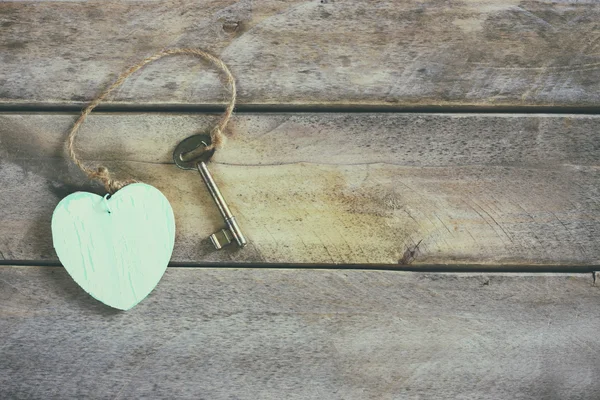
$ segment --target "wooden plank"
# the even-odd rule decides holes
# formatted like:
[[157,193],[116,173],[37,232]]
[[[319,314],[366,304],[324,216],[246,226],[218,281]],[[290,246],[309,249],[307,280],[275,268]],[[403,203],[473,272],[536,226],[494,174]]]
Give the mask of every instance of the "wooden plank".
[[[172,163],[172,150],[180,140],[211,125],[214,116],[186,114],[93,114],[81,133],[80,148],[86,160],[102,160],[117,176],[138,178],[159,188],[171,202],[176,216],[177,235],[173,261],[286,263],[433,264],[599,265],[600,261],[600,193],[600,116],[528,115],[321,114],[243,114],[235,116],[226,148],[218,152],[210,168],[251,244],[243,250],[214,251],[207,238],[221,226],[222,221],[197,172],[178,170]],[[1,114],[0,119],[0,251],[6,260],[57,260],[51,243],[50,222],[52,211],[61,198],[79,189],[103,194],[102,189],[89,183],[80,171],[63,157],[64,136],[76,115],[58,114]],[[407,256],[420,241],[416,257]]]
[[[40,1],[0,2],[0,104],[22,104],[79,105],[93,97],[127,66],[165,47],[202,47],[222,56],[238,78],[241,104],[416,105],[489,105],[596,106],[600,101],[600,4],[593,0],[522,1],[508,0],[442,1],[378,1],[376,5],[360,0],[342,1],[295,1],[174,0],[157,2],[70,2]],[[160,61],[135,77],[116,94],[115,102],[154,104],[172,103],[205,105],[223,102],[224,93],[215,75],[193,60],[179,58]]]
[[596,399],[599,391],[600,364],[594,350],[599,346],[598,288],[592,285],[591,275],[561,275],[433,274],[374,271],[186,269],[171,267],[150,297],[128,312],[113,311],[92,299],[73,282],[61,267],[0,267],[0,398],[81,398],[118,399],[137,398],[278,399],[282,397],[298,399],[458,399]]

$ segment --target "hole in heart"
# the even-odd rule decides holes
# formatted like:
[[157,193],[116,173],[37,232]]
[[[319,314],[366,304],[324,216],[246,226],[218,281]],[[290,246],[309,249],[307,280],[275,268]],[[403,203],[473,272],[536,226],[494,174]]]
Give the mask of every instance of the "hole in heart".
[[108,201],[111,197],[111,194],[107,193],[104,197],[104,202],[108,212],[110,214],[112,213],[108,203]]

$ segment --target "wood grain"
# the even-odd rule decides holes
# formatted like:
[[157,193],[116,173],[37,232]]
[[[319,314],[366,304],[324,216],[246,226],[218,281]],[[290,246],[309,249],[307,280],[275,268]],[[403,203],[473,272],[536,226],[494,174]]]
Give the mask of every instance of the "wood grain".
[[75,284],[61,267],[0,267],[0,398],[60,399],[71,398],[120,399],[146,398],[219,399],[279,399],[283,397],[297,399],[597,399],[600,364],[594,350],[599,346],[598,288],[593,285],[591,275],[564,275],[432,274],[372,271],[192,269],[170,268],[156,290],[135,308],[127,312],[114,311],[93,300]]
[[[209,1],[175,0],[156,2],[123,2],[114,0],[99,2],[26,1],[0,3],[0,104],[77,105],[92,98],[127,66],[165,47],[201,47],[220,55],[231,67],[238,80],[241,104],[391,105],[396,106],[424,105],[595,106],[600,100],[600,6],[597,1],[487,0],[463,1],[378,1],[376,5],[359,0],[344,1],[214,0]],[[116,94],[114,102],[141,104],[213,104],[222,102],[225,96],[215,74],[194,60],[183,57],[156,63],[135,77]]]
[[[188,114],[94,114],[82,130],[78,144],[85,159],[100,161],[121,177],[135,177],[160,189],[174,206],[177,233],[173,261],[202,262],[407,264],[415,266],[435,264],[530,265],[594,266],[600,264],[600,192],[600,117],[567,115],[348,114],[239,114],[234,117],[226,146],[209,167],[251,244],[245,249],[214,250],[206,237],[221,227],[222,221],[197,172],[179,170],[172,164],[171,151],[181,139],[210,127],[216,116]],[[79,189],[103,194],[99,186],[88,183],[81,172],[63,157],[65,135],[76,116],[64,114],[1,114],[0,119],[0,251],[6,260],[56,260],[49,231],[52,211],[61,198]]]

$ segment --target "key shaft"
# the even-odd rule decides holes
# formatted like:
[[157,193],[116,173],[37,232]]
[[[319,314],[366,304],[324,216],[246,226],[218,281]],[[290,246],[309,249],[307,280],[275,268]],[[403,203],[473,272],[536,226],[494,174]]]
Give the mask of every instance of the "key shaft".
[[230,235],[237,242],[238,246],[243,247],[247,244],[247,242],[240,229],[235,218],[231,212],[228,206],[216,184],[205,162],[201,161],[197,165],[198,170],[222,216],[227,226],[227,228],[215,234],[211,235],[210,239],[215,247],[219,249],[225,245],[231,243]]

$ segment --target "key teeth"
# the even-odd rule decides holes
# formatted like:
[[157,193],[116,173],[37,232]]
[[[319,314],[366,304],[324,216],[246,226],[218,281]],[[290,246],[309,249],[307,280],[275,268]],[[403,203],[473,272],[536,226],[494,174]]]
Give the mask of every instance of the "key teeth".
[[210,239],[212,243],[215,248],[215,249],[220,250],[222,247],[217,239],[215,234],[212,234],[210,237]]
[[228,245],[232,243],[232,234],[225,229],[223,229],[215,233],[210,236],[210,239],[215,249],[219,250]]

